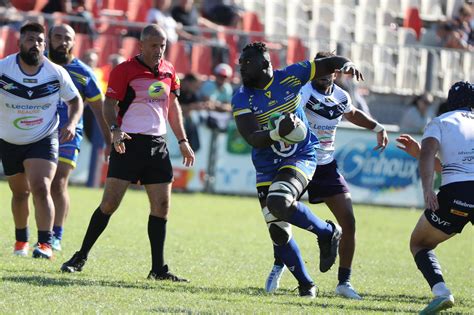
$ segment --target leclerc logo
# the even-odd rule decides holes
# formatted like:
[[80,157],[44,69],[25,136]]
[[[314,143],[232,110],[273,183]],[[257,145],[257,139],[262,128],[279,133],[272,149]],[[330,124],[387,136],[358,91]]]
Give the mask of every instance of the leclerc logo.
[[165,89],[165,85],[163,82],[159,81],[151,84],[148,89],[148,94],[150,97],[155,99],[158,98],[164,93]]
[[14,120],[13,124],[17,129],[24,130],[30,130],[38,126],[39,125],[43,122],[43,118],[41,118],[34,116],[24,116],[26,117],[21,117],[15,120]]
[[387,147],[382,153],[372,150],[376,145],[374,141],[355,140],[341,147],[336,152],[335,158],[337,159],[338,165],[341,172],[347,181],[353,185],[375,190],[399,189],[408,186],[417,181],[419,177],[417,160],[413,158],[398,148]]

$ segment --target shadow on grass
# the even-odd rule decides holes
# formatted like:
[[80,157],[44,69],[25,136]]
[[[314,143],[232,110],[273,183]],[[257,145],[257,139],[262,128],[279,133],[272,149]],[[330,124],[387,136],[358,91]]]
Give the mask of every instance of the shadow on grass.
[[[140,280],[135,282],[118,280],[84,279],[70,278],[65,274],[63,278],[60,273],[59,277],[41,276],[7,276],[1,277],[2,281],[8,282],[23,283],[35,286],[43,287],[47,286],[58,287],[87,286],[100,286],[105,287],[150,290],[165,291],[170,293],[207,294],[213,295],[212,299],[229,302],[236,301],[232,295],[242,295],[259,297],[267,295],[261,287],[208,287],[196,286],[192,284],[175,283],[166,281]],[[345,299],[344,303],[338,302],[342,299],[329,292],[319,292],[318,297],[331,299],[331,301],[322,301],[317,298],[309,304],[295,301],[279,301],[272,298],[268,298],[268,303],[272,303],[285,305],[287,304],[300,307],[310,306],[314,306],[326,309],[334,309],[351,311],[398,312],[417,312],[421,309],[423,305],[429,302],[429,297],[425,296],[394,295],[382,294],[363,294],[364,300],[359,302],[348,303]],[[375,306],[366,304],[376,302],[394,302],[406,304],[423,304],[415,309],[411,306],[408,308]],[[157,307],[150,311],[170,313],[190,313],[193,311],[179,307],[164,308]],[[292,296],[297,297],[297,293],[292,290],[286,289],[280,289],[273,297],[287,297]],[[462,301],[457,301],[457,306],[470,306]]]

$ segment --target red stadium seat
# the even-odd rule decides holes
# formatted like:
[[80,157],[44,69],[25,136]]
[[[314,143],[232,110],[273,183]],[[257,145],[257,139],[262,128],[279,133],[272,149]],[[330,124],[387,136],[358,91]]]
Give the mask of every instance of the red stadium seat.
[[211,47],[201,44],[194,44],[192,48],[191,60],[191,68],[192,72],[204,75],[212,75],[212,52]]
[[307,59],[307,48],[305,47],[300,39],[296,37],[289,37],[288,40],[287,61],[288,66],[289,65],[297,62],[302,61]]
[[273,68],[274,69],[279,69],[281,65],[279,51],[275,50],[269,50],[270,57]]
[[185,74],[189,73],[191,69],[190,62],[190,54],[186,50],[184,43],[178,41],[178,42],[169,45],[167,49],[167,60],[172,63],[177,73]]
[[142,22],[146,22],[147,13],[152,6],[152,0],[130,0],[128,5],[127,16],[128,20],[131,21]]
[[229,51],[229,62],[232,68],[235,64],[239,63],[238,62],[238,46],[237,48],[239,38],[238,35],[229,33],[222,32],[218,32],[218,39],[221,41],[225,42]]
[[119,52],[119,37],[115,35],[103,34],[97,38],[94,44],[94,48],[99,52],[99,56],[98,67],[100,67],[108,63],[108,59],[109,55]]
[[[253,12],[248,11],[243,14],[243,31],[248,32],[259,32],[263,33],[264,31],[264,26],[260,21],[258,15],[254,12]],[[262,36],[251,36],[250,38],[250,42],[257,41],[262,41],[264,37]]]
[[403,27],[410,28],[411,28],[416,31],[417,36],[417,40],[419,40],[421,35],[421,29],[423,25],[423,23],[420,17],[419,13],[418,8],[414,7],[408,7],[406,11],[404,16]]
[[128,59],[138,54],[139,52],[139,40],[133,37],[126,37],[122,38],[121,55],[126,59]]
[[0,51],[0,56],[1,54],[2,58],[19,51],[18,44],[17,42],[19,38],[19,32],[15,31],[16,30],[7,26],[4,26],[0,28],[0,36],[1,40],[3,43],[2,51]]

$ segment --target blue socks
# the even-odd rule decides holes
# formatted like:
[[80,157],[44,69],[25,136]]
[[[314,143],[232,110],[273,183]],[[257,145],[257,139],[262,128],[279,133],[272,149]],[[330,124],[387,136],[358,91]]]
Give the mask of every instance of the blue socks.
[[53,234],[56,239],[61,240],[62,240],[63,231],[63,227],[61,226],[55,226],[57,225],[53,226]]
[[301,228],[309,231],[315,234],[320,238],[329,238],[333,235],[333,230],[332,226],[328,223],[322,220],[312,213],[312,212],[304,203],[296,201],[294,205],[296,209],[291,216],[288,221],[290,223]]
[[284,263],[300,284],[308,284],[313,282],[306,269],[297,244],[293,237],[286,245],[280,246],[274,246],[274,252]]

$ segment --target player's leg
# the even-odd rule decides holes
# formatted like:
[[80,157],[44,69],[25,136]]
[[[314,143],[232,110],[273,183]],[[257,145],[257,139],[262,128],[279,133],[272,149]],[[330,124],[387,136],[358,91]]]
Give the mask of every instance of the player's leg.
[[[64,228],[64,224],[68,214],[70,206],[70,199],[68,189],[69,178],[71,173],[76,166],[79,154],[80,145],[83,138],[81,128],[76,128],[76,133],[74,139],[68,142],[62,143],[59,146],[59,161],[58,166],[52,186],[52,194],[55,205],[55,216],[53,228],[53,239],[52,246],[54,250],[61,250],[61,242]],[[64,117],[60,117],[61,120]]]
[[438,198],[439,208],[435,212],[427,208],[424,213],[420,218],[411,236],[410,243],[410,250],[414,257],[417,266],[427,281],[435,297],[421,313],[424,314],[432,314],[444,309],[452,307],[454,303],[454,299],[449,289],[446,285],[441,271],[441,267],[433,250],[439,244],[449,239],[457,233],[460,233],[466,224],[474,218],[474,197],[471,192],[474,191],[474,181],[469,182],[457,182],[445,185],[441,187],[437,197]]
[[141,176],[140,180],[145,186],[150,204],[150,213],[148,221],[148,235],[151,249],[152,267],[148,277],[149,279],[162,280],[169,280],[179,282],[188,282],[188,280],[178,277],[170,272],[168,266],[164,261],[164,248],[166,236],[166,228],[168,215],[170,208],[170,203],[173,174],[172,167],[167,148],[166,143],[163,137],[152,137],[148,139],[143,139],[147,147],[146,152],[147,159],[143,162],[145,166],[145,173]]
[[55,207],[55,213],[53,229],[53,236],[52,247],[54,250],[61,251],[61,243],[63,232],[63,227],[67,216],[69,211],[70,204],[70,200],[68,190],[68,184],[70,175],[75,166],[67,162],[61,160],[61,155],[60,158],[54,179],[52,185],[52,195]]
[[296,242],[293,238],[290,224],[280,220],[271,214],[266,206],[269,184],[257,184],[258,193],[260,204],[262,208],[262,213],[267,224],[273,244],[274,256],[281,260],[281,265],[274,266],[272,270],[278,269],[276,274],[270,275],[265,284],[265,290],[270,293],[274,292],[278,288],[281,277],[284,270],[284,266],[286,265],[299,283],[299,294],[304,297],[313,298],[316,296],[316,287],[313,281],[307,271],[298,246]]
[[81,271],[87,259],[89,253],[93,246],[107,226],[111,216],[118,208],[131,181],[109,177],[106,181],[103,195],[101,203],[92,215],[81,246],[80,250],[75,253],[72,258],[63,264],[60,271],[73,273],[71,272]]
[[27,256],[29,248],[28,238],[29,238],[28,218],[29,214],[29,207],[28,203],[30,192],[29,185],[25,173],[18,173],[12,176],[7,176],[7,180],[12,193],[12,201],[11,201],[13,217],[15,226],[15,237],[14,254],[20,256]]
[[150,203],[150,213],[148,221],[148,233],[151,250],[152,266],[148,278],[158,280],[169,280],[177,282],[189,282],[185,279],[177,276],[170,272],[167,264],[165,264],[164,257],[164,248],[166,236],[166,232],[167,218],[170,206],[171,187],[172,187],[171,183],[163,183],[161,184],[157,184],[145,185],[146,190]]
[[332,212],[342,229],[342,235],[339,248],[339,259],[338,280],[338,284],[336,288],[336,294],[353,299],[361,299],[352,286],[350,282],[351,270],[355,249],[355,220],[350,193],[343,193],[328,197],[323,198],[323,200]]
[[431,314],[453,306],[454,300],[450,290],[446,285],[442,274],[441,267],[433,250],[438,244],[452,237],[454,234],[449,235],[431,225],[423,214],[420,218],[411,236],[410,243],[410,249],[415,260],[417,266],[430,286],[432,292],[435,297],[429,305],[423,310],[422,314]]
[[25,157],[25,153],[28,149],[28,147],[11,144],[0,139],[0,151],[2,154],[1,158],[4,171],[12,193],[12,198],[11,202],[15,228],[15,237],[16,241],[14,247],[14,254],[21,256],[27,256],[29,247],[28,241],[29,235],[28,222],[29,210],[28,201],[30,193],[29,185],[25,173],[23,162]]
[[279,219],[309,231],[317,235],[320,252],[320,270],[324,272],[328,271],[335,261],[337,256],[339,243],[342,232],[340,227],[331,221],[324,221],[317,217],[304,203],[297,201],[297,197],[302,193],[304,188],[308,182],[306,177],[301,175],[301,172],[292,168],[282,168],[270,186],[267,201],[267,205],[271,213]]
[[35,208],[35,215],[38,231],[38,242],[33,253],[33,257],[38,258],[46,258],[50,259],[52,255],[51,243],[52,239],[52,229],[54,217],[54,204],[51,195],[51,185],[56,169],[56,163],[48,160],[36,158],[32,158],[24,160],[25,173],[30,186],[31,191]]

